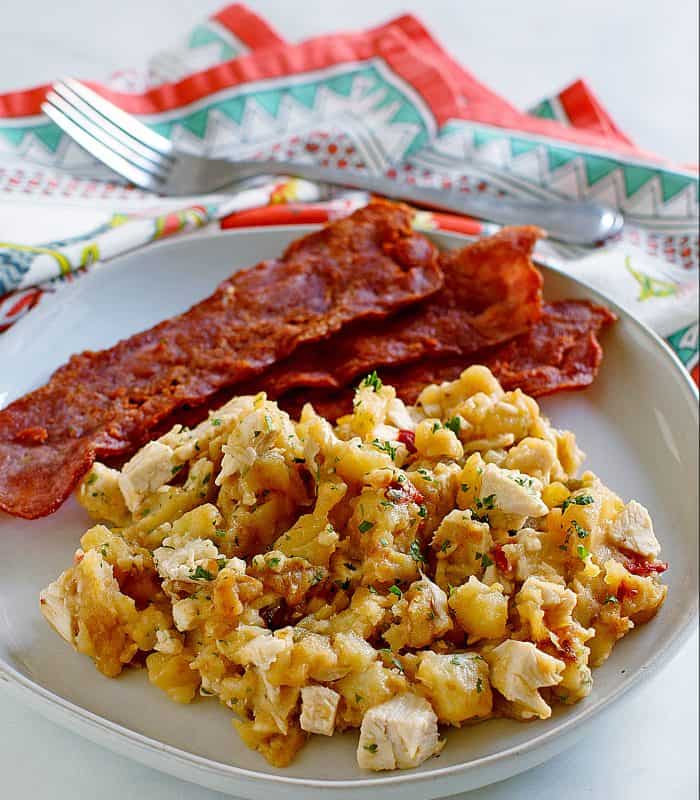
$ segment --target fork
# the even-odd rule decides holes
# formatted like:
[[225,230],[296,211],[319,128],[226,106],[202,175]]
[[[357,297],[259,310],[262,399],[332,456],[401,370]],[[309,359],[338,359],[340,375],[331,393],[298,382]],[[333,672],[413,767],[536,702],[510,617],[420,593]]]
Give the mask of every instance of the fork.
[[598,243],[620,232],[624,224],[623,216],[613,208],[589,201],[530,201],[409,185],[390,179],[334,168],[321,167],[311,163],[273,160],[237,160],[214,159],[176,151],[171,142],[75,79],[65,79],[55,84],[48,93],[42,106],[43,112],[85,150],[130,182],[149,191],[168,196],[205,194],[222,190],[246,179],[262,175],[291,175],[309,180],[366,190],[375,194],[407,201],[420,206],[467,215],[501,224],[535,224],[544,228],[550,237],[569,244],[588,245]]

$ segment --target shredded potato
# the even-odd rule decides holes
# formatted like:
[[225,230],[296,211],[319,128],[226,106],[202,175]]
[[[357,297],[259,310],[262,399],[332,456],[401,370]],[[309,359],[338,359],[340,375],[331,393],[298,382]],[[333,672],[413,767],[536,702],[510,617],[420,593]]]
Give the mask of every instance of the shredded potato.
[[96,523],[83,536],[72,566],[41,593],[42,612],[59,634],[112,678],[128,664],[145,661],[149,679],[178,704],[213,694],[236,715],[235,726],[245,743],[279,768],[288,765],[309,737],[359,727],[358,764],[367,769],[410,768],[440,751],[438,724],[455,726],[496,716],[548,718],[554,703],[575,703],[592,691],[591,668],[605,660],[618,638],[652,618],[666,598],[659,548],[648,512],[634,500],[627,505],[592,474],[576,475],[583,457],[571,432],[555,430],[532,399],[518,390],[506,393],[486,367],[474,366],[452,383],[428,386],[409,409],[373,372],[358,387],[353,412],[332,425],[307,405],[296,423],[262,394],[233,399],[192,430],[179,425],[138,452],[120,471],[96,463],[78,488],[78,499]]

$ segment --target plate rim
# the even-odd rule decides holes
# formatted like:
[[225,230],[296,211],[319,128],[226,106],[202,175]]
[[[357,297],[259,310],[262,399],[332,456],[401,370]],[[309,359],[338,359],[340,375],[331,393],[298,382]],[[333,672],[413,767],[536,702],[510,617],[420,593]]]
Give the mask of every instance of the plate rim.
[[[65,699],[19,672],[0,655],[0,680],[5,680],[24,698],[30,697],[29,704],[41,714],[48,705],[60,719],[60,724],[85,737],[84,728],[97,729],[101,734],[101,744],[108,747],[123,740],[132,747],[150,753],[157,761],[159,770],[165,758],[226,780],[240,779],[284,786],[331,790],[364,789],[446,779],[489,767],[517,756],[521,758],[552,746],[553,740],[570,738],[579,729],[583,730],[598,715],[614,706],[658,672],[675,657],[694,631],[697,623],[698,599],[696,594],[675,637],[664,649],[655,651],[646,663],[609,696],[592,701],[574,718],[564,719],[552,730],[535,735],[526,742],[471,761],[433,769],[426,772],[403,771],[399,773],[340,780],[298,777],[259,771],[222,762],[184,750],[133,730]],[[540,261],[535,257],[539,267],[563,277],[584,290],[590,298],[611,308],[620,319],[633,326],[673,365],[690,400],[691,415],[698,421],[698,390],[689,373],[671,347],[647,325],[589,283],[560,267]],[[301,236],[323,226],[305,224],[239,228],[215,231],[202,238],[176,237],[151,244],[147,250],[168,249],[216,238],[234,238],[241,234],[297,233]],[[461,242],[479,238],[445,231],[422,231],[430,238]],[[20,336],[34,315],[27,315],[16,323],[5,335],[10,341]],[[142,251],[136,250],[118,256],[113,261],[138,258]],[[84,276],[84,280],[99,280],[102,268]],[[60,293],[43,307],[48,309],[62,299]]]

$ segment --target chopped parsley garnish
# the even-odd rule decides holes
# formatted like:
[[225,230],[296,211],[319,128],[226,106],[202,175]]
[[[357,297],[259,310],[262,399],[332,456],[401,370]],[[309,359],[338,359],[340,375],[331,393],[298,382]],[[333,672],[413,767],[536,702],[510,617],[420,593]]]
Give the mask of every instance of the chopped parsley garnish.
[[217,558],[217,565],[220,570],[225,568],[226,565],[228,560],[226,557],[219,557],[221,558]]
[[360,388],[372,388],[376,392],[381,391],[383,384],[376,371],[376,369],[364,378],[360,384]]
[[219,426],[222,424],[222,420],[219,418],[214,418],[211,420],[211,424],[214,426]]
[[430,473],[427,469],[421,467],[417,471],[420,476],[425,480],[429,482],[430,482],[434,481]]
[[610,604],[617,603],[619,602],[618,598],[613,595],[609,595],[604,601],[604,604]]
[[377,752],[379,746],[375,743],[370,743],[372,744],[364,745],[363,748],[364,749],[373,754]]
[[584,528],[575,520],[572,520],[571,526],[577,534],[578,538],[586,538],[588,535],[588,531]]
[[464,665],[462,660],[459,656],[455,655],[450,660],[451,665],[460,666]]
[[495,506],[496,494],[491,494],[483,498],[476,498],[476,509],[482,509],[493,510]]
[[444,423],[444,427],[450,430],[458,436],[460,432],[461,428],[461,419],[459,416],[455,416]]
[[191,573],[190,577],[194,580],[204,580],[211,581],[214,577],[211,572],[204,568],[200,565],[198,565],[195,570]]
[[355,702],[359,704],[364,699],[362,695],[356,693],[355,696]]
[[395,584],[388,588],[389,592],[400,598],[402,597],[402,592],[400,588]]
[[432,428],[432,432],[435,433],[442,428],[441,422],[437,421],[435,423],[434,421]]
[[561,505],[562,512],[565,512],[567,508],[571,505],[585,506],[594,503],[594,498],[590,495],[579,495],[579,496],[567,498]]
[[477,693],[481,693],[483,690],[483,686],[482,679],[478,677],[476,684],[476,689]]
[[174,475],[182,469],[184,465],[180,464],[181,465],[176,465],[172,467],[171,472],[172,475]]
[[476,558],[481,561],[481,565],[484,570],[495,563],[494,562],[487,553],[482,553],[478,552],[474,554]]
[[409,550],[412,557],[415,561],[421,563],[425,563],[425,559],[421,551],[419,542],[415,539],[411,544]]
[[404,672],[403,666],[399,660],[389,648],[383,648],[379,650],[382,655],[391,661],[392,665],[402,673]]
[[446,552],[449,548],[452,545],[451,540],[447,539],[442,542],[442,543],[440,548],[441,552]]
[[580,559],[585,560],[590,554],[587,548],[582,544],[578,544],[576,549],[578,555]]
[[391,445],[391,443],[387,441],[382,441],[378,439],[374,439],[372,442],[373,446],[380,451],[385,452],[391,456],[392,460],[396,457],[397,448]]
[[372,585],[370,585],[367,587],[369,592],[372,594],[378,594],[378,592],[374,586]]
[[93,483],[97,480],[97,475],[93,473],[88,477],[86,481],[87,485],[91,485]]
[[425,518],[427,515],[427,507],[424,505],[420,505],[419,508],[418,513],[421,518]]
[[272,567],[279,565],[280,561],[280,557],[274,557],[267,560],[267,564]]
[[389,541],[384,537],[382,537],[379,541],[379,543],[380,545],[385,547],[389,546]]
[[469,485],[465,483],[462,483],[460,486],[460,490],[463,492],[467,492],[469,489]]
[[364,520],[360,522],[358,528],[361,533],[365,533],[375,527],[375,523],[369,520]]
[[519,475],[521,476],[515,476],[513,479],[515,483],[525,488],[531,489],[533,486],[532,478],[525,476]]
[[350,579],[346,579],[342,581],[338,580],[334,581],[334,584],[339,588],[343,590],[347,590],[350,586]]

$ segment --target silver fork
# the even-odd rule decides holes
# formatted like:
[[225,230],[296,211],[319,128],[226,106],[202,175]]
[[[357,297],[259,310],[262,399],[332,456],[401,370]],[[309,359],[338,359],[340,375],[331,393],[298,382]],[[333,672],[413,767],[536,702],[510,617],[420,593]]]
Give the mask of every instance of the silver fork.
[[622,215],[612,208],[590,201],[530,201],[408,185],[389,179],[301,162],[269,160],[261,161],[239,161],[207,158],[177,151],[168,140],[73,78],[55,83],[47,95],[41,110],[77,143],[97,159],[134,184],[152,192],[170,196],[204,194],[221,190],[243,180],[260,175],[291,175],[310,180],[350,187],[440,210],[464,214],[502,224],[535,224],[545,229],[551,237],[565,243],[588,245],[600,242],[619,232],[625,224]]

